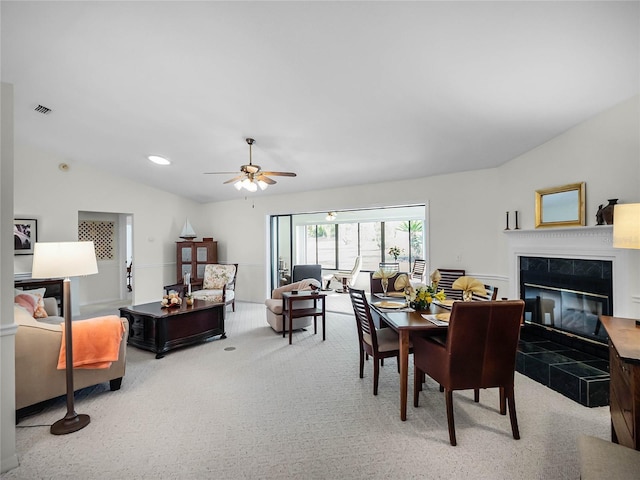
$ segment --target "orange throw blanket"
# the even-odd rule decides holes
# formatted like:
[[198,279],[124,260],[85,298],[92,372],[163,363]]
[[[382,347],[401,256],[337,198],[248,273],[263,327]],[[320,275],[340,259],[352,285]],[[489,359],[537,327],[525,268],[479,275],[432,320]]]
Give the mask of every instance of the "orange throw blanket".
[[[120,318],[115,315],[112,315],[72,322],[73,368],[99,369],[109,368],[113,362],[118,360],[120,344],[125,328]],[[66,369],[65,323],[62,323],[62,340],[57,369]]]

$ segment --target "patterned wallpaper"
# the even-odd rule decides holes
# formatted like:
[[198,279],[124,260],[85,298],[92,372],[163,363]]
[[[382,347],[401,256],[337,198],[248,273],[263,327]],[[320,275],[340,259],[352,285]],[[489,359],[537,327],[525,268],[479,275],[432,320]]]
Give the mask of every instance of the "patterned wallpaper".
[[97,260],[113,260],[115,253],[115,222],[111,221],[80,221],[78,227],[78,237],[80,241],[93,241],[95,248]]

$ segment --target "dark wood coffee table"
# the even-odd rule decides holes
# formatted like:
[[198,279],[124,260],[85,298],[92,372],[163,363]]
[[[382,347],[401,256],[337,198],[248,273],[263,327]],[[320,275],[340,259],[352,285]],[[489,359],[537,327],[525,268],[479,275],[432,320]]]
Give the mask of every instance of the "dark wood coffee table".
[[166,352],[181,347],[205,341],[219,335],[221,339],[226,338],[224,323],[225,317],[225,304],[221,302],[213,302],[202,300],[194,300],[193,306],[187,306],[185,301],[180,307],[161,308],[160,301],[156,302],[119,308],[121,316],[128,319],[130,324],[128,344],[154,352],[157,359],[162,358]]

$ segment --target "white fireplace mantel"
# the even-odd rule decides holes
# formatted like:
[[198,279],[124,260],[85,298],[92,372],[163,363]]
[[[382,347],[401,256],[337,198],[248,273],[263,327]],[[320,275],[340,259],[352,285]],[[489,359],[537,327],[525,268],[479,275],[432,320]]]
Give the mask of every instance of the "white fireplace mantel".
[[551,228],[531,230],[513,230],[505,231],[507,238],[509,260],[509,278],[510,298],[519,298],[520,275],[519,270],[519,257],[523,256],[599,260],[607,260],[612,262],[613,269],[614,315],[624,317],[632,317],[633,307],[629,284],[630,255],[628,250],[613,248],[612,243],[612,226],[602,226],[563,228]]

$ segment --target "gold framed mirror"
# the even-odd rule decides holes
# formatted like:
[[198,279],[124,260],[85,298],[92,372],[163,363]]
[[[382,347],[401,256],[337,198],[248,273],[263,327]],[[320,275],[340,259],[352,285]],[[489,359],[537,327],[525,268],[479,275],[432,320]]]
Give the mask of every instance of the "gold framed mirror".
[[585,226],[585,182],[580,182],[556,187],[538,190],[535,193],[535,228],[581,226]]

